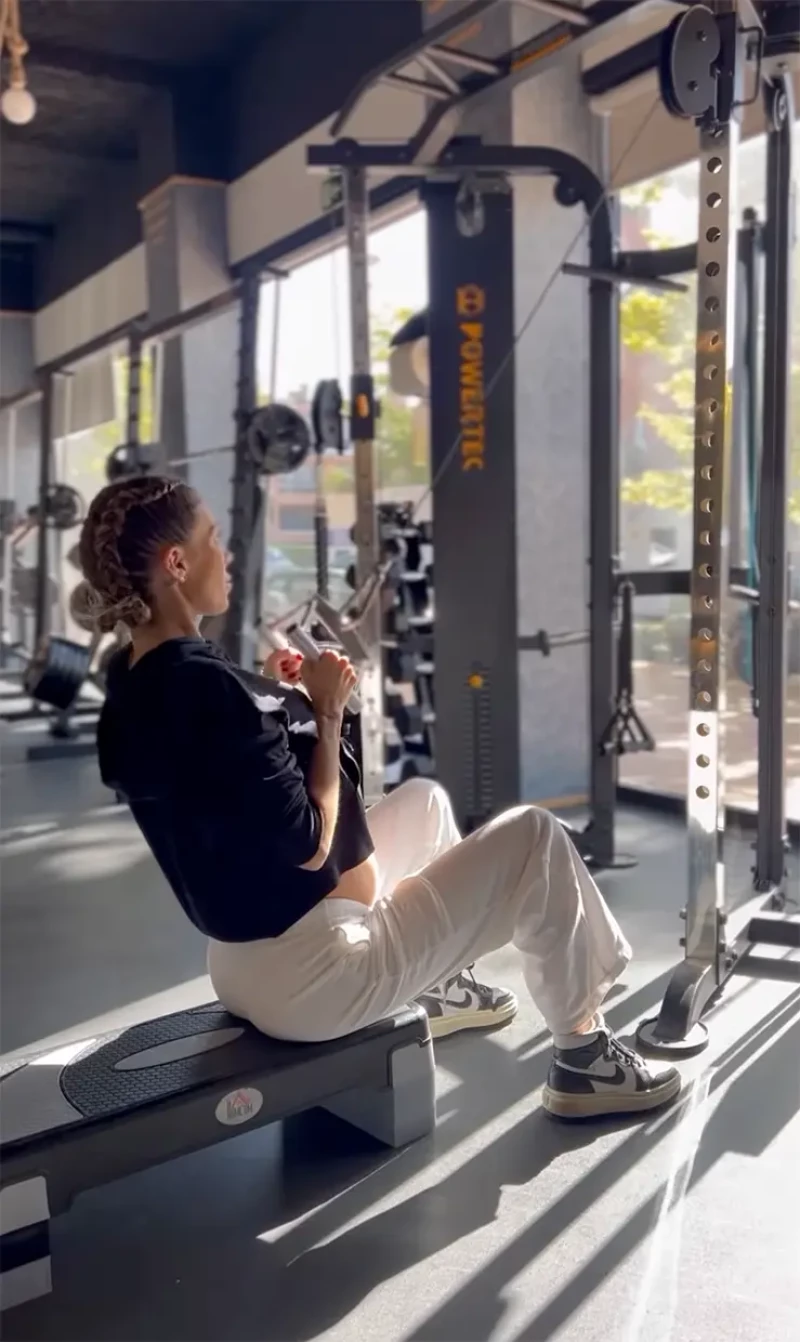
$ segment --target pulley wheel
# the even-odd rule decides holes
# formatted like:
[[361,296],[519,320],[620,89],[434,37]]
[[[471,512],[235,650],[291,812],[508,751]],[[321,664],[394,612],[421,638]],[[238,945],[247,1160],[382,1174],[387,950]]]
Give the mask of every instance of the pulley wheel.
[[718,94],[714,63],[719,55],[721,47],[720,29],[714,13],[704,5],[698,3],[677,16],[662,36],[660,47],[659,76],[661,96],[666,108],[673,116],[686,119],[698,119],[715,107]]
[[659,1057],[680,1059],[696,1056],[707,1048],[709,1041],[708,1028],[701,1022],[697,1022],[682,1039],[674,1041],[666,1040],[655,1034],[659,1017],[652,1017],[641,1022],[636,1033],[636,1041],[643,1053]]
[[342,417],[342,392],[337,379],[329,379],[318,382],[312,399],[311,418],[315,449],[319,450],[323,448],[334,450],[341,453],[344,447]]

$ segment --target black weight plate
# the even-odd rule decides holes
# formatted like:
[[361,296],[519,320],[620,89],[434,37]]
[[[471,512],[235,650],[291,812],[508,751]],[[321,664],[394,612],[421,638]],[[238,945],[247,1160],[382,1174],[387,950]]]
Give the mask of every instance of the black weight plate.
[[35,701],[48,704],[62,711],[68,710],[76,698],[88,674],[91,658],[90,647],[65,639],[53,637],[47,643],[41,655],[33,660],[26,676],[26,690]]
[[247,438],[252,458],[259,472],[265,475],[290,473],[302,465],[311,447],[311,435],[308,425],[301,415],[291,407],[280,403],[276,403],[262,408],[254,414],[247,430]]
[[63,483],[56,483],[48,490],[45,507],[46,523],[58,530],[69,530],[83,521],[86,511],[84,500],[79,492],[72,487]]

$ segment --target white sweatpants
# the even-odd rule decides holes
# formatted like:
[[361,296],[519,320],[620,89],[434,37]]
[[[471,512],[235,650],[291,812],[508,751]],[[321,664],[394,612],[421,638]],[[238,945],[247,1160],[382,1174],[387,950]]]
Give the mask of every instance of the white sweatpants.
[[631,957],[630,948],[585,866],[559,823],[549,813],[529,805],[512,809],[462,840],[446,793],[439,785],[418,779],[407,782],[368,811],[380,875],[377,901],[371,908],[349,900],[327,898],[279,938],[240,944],[210,942],[208,964],[214,989],[225,1006],[269,1035],[290,1040],[315,1041],[336,1038],[383,1018],[484,955],[513,942],[521,953],[527,987],[553,1033],[570,1033],[591,1017]]

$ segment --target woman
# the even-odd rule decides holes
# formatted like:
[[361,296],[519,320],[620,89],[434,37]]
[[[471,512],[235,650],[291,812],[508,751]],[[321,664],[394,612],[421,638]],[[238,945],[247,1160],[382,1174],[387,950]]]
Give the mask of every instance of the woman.
[[605,996],[630,959],[630,948],[561,826],[549,814],[531,806],[517,806],[462,841],[446,794],[438,785],[415,779],[364,813],[357,762],[342,738],[343,713],[357,677],[347,659],[329,652],[313,664],[287,653],[270,656],[263,679],[244,674],[198,634],[200,617],[224,613],[228,602],[227,558],[214,519],[190,487],[174,479],[143,477],[108,485],[94,500],[83,528],[79,553],[85,580],[75,597],[78,616],[103,631],[126,624],[132,640],[112,661],[98,739],[102,775],[127,801],[156,859],[191,921],[209,938],[208,971],[221,1002],[267,1034],[301,1042],[336,1038],[382,1018],[412,998],[424,1002],[435,1033],[501,1023],[517,1009],[513,994],[477,985],[463,967],[512,941],[522,953],[527,986],[553,1033],[554,1055],[542,1102],[550,1112],[566,1118],[649,1110],[676,1098],[681,1080],[674,1068],[653,1072],[606,1029],[600,1011]]

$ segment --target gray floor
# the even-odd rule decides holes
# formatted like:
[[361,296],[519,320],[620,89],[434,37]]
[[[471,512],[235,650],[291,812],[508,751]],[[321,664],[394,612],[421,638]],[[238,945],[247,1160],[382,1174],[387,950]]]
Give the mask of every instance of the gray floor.
[[[711,1050],[685,1067],[688,1089],[679,1109],[646,1122],[568,1127],[548,1121],[537,1104],[548,1060],[541,1019],[524,997],[516,954],[509,950],[484,965],[485,976],[511,983],[523,996],[521,1015],[501,1034],[452,1040],[438,1047],[439,1122],[435,1137],[399,1153],[386,1152],[320,1113],[247,1136],[85,1196],[53,1228],[54,1295],[4,1316],[4,1338],[91,1341],[193,1339],[375,1339],[380,1342],[515,1342],[556,1338],[587,1342],[790,1342],[800,1336],[800,991],[790,984],[738,979],[713,1017]],[[31,765],[24,762],[25,733],[17,729],[3,739],[2,1049],[5,1054],[40,1042],[70,1039],[209,999],[202,941],[186,926],[123,810],[110,805],[91,760]],[[644,813],[623,816],[622,839],[641,859],[637,870],[605,877],[602,884],[637,949],[637,960],[607,1014],[623,1033],[658,1004],[677,948],[678,911],[685,896],[686,853],[680,824]],[[746,889],[751,858],[748,841],[729,844],[728,865],[734,893]]]

